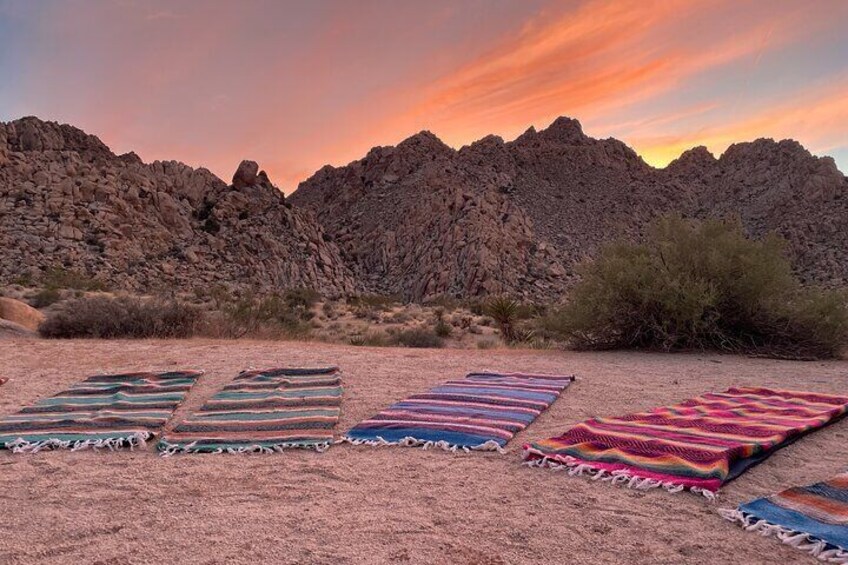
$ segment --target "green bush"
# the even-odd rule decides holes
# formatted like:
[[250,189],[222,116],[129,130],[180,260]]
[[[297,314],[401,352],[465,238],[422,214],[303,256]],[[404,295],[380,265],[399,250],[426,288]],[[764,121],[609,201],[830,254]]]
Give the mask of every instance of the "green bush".
[[42,336],[48,338],[184,338],[194,335],[201,327],[204,319],[202,311],[195,307],[172,300],[146,299],[124,296],[118,297],[99,295],[69,300],[45,319],[39,327],[39,331]]
[[568,304],[543,318],[542,327],[547,335],[558,334],[567,338],[578,348],[703,349],[756,353],[795,358],[824,358],[837,356],[848,339],[848,302],[843,292],[802,287],[793,274],[785,252],[785,242],[774,234],[757,241],[746,239],[740,221],[711,220],[700,222],[667,216],[654,223],[642,243],[614,243],[603,248],[597,258],[580,266],[582,280],[573,290]]

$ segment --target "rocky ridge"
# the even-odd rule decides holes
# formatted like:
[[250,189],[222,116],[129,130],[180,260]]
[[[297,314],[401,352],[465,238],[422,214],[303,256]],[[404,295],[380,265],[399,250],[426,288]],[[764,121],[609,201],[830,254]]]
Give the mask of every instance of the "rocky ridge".
[[795,267],[805,280],[831,286],[848,282],[848,181],[829,157],[815,157],[795,141],[760,140],[733,145],[718,159],[702,147],[689,150],[663,170],[651,167],[621,141],[587,137],[577,120],[559,118],[543,131],[530,129],[510,143],[491,135],[456,151],[428,132],[420,132],[394,147],[375,147],[362,159],[341,167],[322,167],[287,200],[253,161],[242,162],[229,185],[209,172],[172,161],[145,164],[135,154],[115,155],[97,138],[70,126],[28,118],[0,125],[0,282],[9,283],[24,277],[37,280],[46,268],[59,265],[96,276],[115,288],[137,291],[188,290],[219,284],[265,291],[304,286],[335,296],[358,292],[397,294],[408,300],[422,300],[444,294],[464,297],[500,293],[545,300],[558,298],[576,281],[575,264],[612,238],[637,239],[651,218],[670,211],[693,217],[738,215],[754,237],[773,230],[787,238]]
[[614,139],[594,139],[585,135],[576,119],[559,118],[543,131],[529,130],[510,143],[492,135],[456,151],[424,131],[393,147],[374,147],[365,158],[343,167],[325,167],[300,185],[289,201],[312,210],[339,245],[345,259],[365,286],[419,300],[445,293],[462,296],[504,292],[529,298],[558,298],[576,279],[574,265],[613,238],[637,238],[650,220],[661,213],[677,212],[689,217],[738,215],[755,237],[773,229],[787,238],[798,272],[808,281],[832,284],[848,282],[848,182],[829,157],[816,158],[794,141],[761,140],[734,145],[718,160],[702,147],[691,150],[664,170],[651,167],[622,142]]
[[205,169],[195,169],[175,161],[144,163],[133,153],[117,156],[96,137],[70,126],[28,118],[0,124],[0,247],[3,251],[0,281],[8,283],[25,277],[36,281],[46,268],[60,266],[95,276],[115,288],[137,291],[190,290],[221,284],[264,291],[294,287],[311,287],[332,296],[354,291],[354,278],[310,212],[293,209],[254,162],[243,161],[230,186]]

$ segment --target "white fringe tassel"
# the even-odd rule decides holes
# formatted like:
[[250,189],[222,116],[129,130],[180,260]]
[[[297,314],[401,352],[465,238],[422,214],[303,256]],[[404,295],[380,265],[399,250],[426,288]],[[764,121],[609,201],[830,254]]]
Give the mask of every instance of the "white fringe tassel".
[[637,490],[649,490],[657,488],[662,488],[671,493],[678,493],[687,488],[694,493],[700,494],[709,500],[714,501],[716,494],[711,491],[697,487],[686,487],[680,484],[635,475],[628,471],[624,470],[609,471],[595,467],[589,464],[583,463],[571,458],[563,462],[546,457],[530,459],[525,451],[525,465],[532,467],[545,467],[557,471],[565,471],[571,476],[585,476],[594,481],[601,481],[608,482],[613,485],[618,485]]
[[29,442],[21,438],[6,443],[5,447],[11,449],[13,453],[35,453],[47,449],[68,449],[75,451],[90,448],[96,450],[102,448],[107,448],[113,451],[120,448],[129,447],[131,451],[138,446],[144,445],[154,434],[150,432],[139,432],[128,436],[103,439],[95,439],[71,441],[67,440],[51,439],[35,442]]
[[319,444],[305,445],[297,443],[281,443],[270,446],[254,445],[226,448],[219,448],[213,451],[206,451],[200,448],[196,447],[197,441],[186,445],[180,444],[174,444],[162,441],[160,444],[160,455],[163,457],[169,457],[178,453],[207,453],[214,454],[227,453],[232,454],[255,453],[261,453],[265,454],[280,453],[288,449],[307,449],[316,451],[322,453],[328,449],[332,443],[328,441]]
[[824,562],[844,564],[848,563],[848,551],[841,548],[828,548],[828,544],[805,533],[792,530],[745,513],[737,509],[729,509],[723,508],[718,510],[719,514],[727,520],[737,523],[746,531],[755,532],[765,537],[775,537],[784,543],[809,554]]
[[475,446],[460,446],[443,440],[439,441],[423,440],[411,437],[406,437],[394,442],[389,442],[378,436],[376,440],[368,440],[351,438],[346,436],[337,441],[337,443],[349,443],[353,445],[366,445],[378,447],[383,446],[392,446],[421,447],[425,450],[432,448],[438,448],[447,451],[453,452],[462,451],[466,452],[477,451],[496,451],[504,455],[507,451],[494,440],[489,440],[482,444]]

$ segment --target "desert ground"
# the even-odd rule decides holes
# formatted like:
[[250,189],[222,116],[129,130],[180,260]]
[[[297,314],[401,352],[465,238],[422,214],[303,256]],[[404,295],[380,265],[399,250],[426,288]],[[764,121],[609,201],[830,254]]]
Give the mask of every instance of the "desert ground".
[[586,417],[646,409],[734,385],[759,385],[848,394],[848,361],[792,362],[708,354],[578,353],[553,350],[433,350],[357,347],[311,343],[259,341],[54,341],[13,339],[0,342],[0,376],[11,379],[0,388],[0,414],[10,413],[93,373],[197,367],[207,371],[169,425],[202,403],[241,369],[277,366],[338,364],[344,371],[345,394],[338,434],[390,403],[449,378],[482,369],[576,374],[578,379],[547,412],[509,444],[507,453],[452,453],[412,448],[375,448],[338,445],[323,454],[301,451],[269,455],[188,455],[160,458],[150,444],[134,451],[43,452],[29,456],[0,451],[0,563],[513,563],[564,562],[589,563],[766,563],[815,562],[809,557],[775,541],[744,532],[721,518],[715,510],[794,485],[817,481],[845,469],[848,421],[839,422],[785,448],[723,489],[715,504],[693,494],[628,490],[521,465],[521,446],[526,440],[554,435]]

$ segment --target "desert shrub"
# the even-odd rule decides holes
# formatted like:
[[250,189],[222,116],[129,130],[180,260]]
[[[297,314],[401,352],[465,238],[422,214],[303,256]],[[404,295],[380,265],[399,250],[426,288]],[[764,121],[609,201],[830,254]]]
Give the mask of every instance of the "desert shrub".
[[399,344],[407,347],[416,348],[441,348],[443,345],[443,340],[432,331],[425,328],[415,328],[401,332],[396,335],[396,339]]
[[463,307],[469,311],[476,316],[480,316],[484,315],[485,302],[478,299],[467,299],[462,303]]
[[29,273],[25,273],[15,278],[12,282],[13,285],[28,287],[33,286],[34,283],[32,275]]
[[302,288],[293,288],[286,291],[283,297],[287,304],[292,308],[303,310],[309,310],[322,298],[320,293],[313,289],[300,287]]
[[413,317],[408,313],[403,311],[399,311],[392,314],[388,319],[388,323],[399,324],[403,324],[409,322]]
[[328,301],[323,303],[321,309],[325,317],[331,320],[336,320],[339,316],[336,306],[333,302]]
[[448,338],[452,333],[453,329],[452,325],[446,322],[444,316],[445,312],[443,308],[439,307],[434,311],[435,323],[433,332],[440,338]]
[[310,327],[308,323],[312,316],[312,312],[301,305],[292,306],[286,298],[278,295],[258,296],[248,295],[223,305],[221,309],[221,314],[210,328],[208,333],[221,337],[239,338],[244,337],[266,337],[271,338],[294,337],[303,337],[308,334]]
[[202,325],[204,317],[202,311],[196,307],[173,300],[145,299],[136,297],[96,295],[69,300],[58,309],[50,314],[39,327],[40,334],[47,338],[185,338],[194,335]]
[[388,335],[382,332],[376,331],[369,331],[363,334],[357,334],[350,337],[349,340],[350,345],[359,346],[383,347],[393,345],[393,339]]
[[440,308],[445,312],[451,312],[460,306],[460,301],[453,297],[443,294],[427,299],[422,303],[426,306],[430,306]]
[[401,302],[400,297],[393,295],[365,294],[348,298],[348,304],[356,309],[358,308],[384,311],[388,311]]
[[476,345],[477,349],[486,350],[494,348],[497,346],[497,340],[490,338],[485,338],[477,340]]
[[391,310],[393,306],[397,304],[398,300],[394,297],[375,294],[366,294],[357,296],[348,297],[347,301],[355,318],[364,319],[374,322],[380,322],[382,318],[382,312],[387,312]]
[[568,304],[546,316],[542,325],[547,332],[567,337],[578,348],[638,348],[668,350],[703,348],[740,352],[752,352],[784,357],[831,357],[837,355],[848,339],[848,310],[845,293],[802,287],[794,276],[785,253],[785,242],[774,234],[757,241],[746,239],[740,221],[709,220],[701,222],[666,216],[654,223],[642,243],[614,243],[603,248],[596,260],[585,263],[579,268],[583,279],[573,290]]
[[66,269],[62,267],[51,267],[45,273],[42,278],[43,288],[56,290],[63,289],[68,289],[86,291],[102,291],[107,289],[106,285],[102,281],[70,269]]
[[29,300],[30,305],[36,308],[45,308],[61,300],[61,292],[55,288],[45,288],[32,295]]

